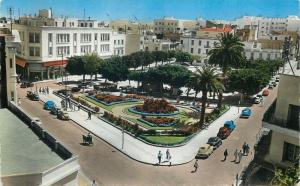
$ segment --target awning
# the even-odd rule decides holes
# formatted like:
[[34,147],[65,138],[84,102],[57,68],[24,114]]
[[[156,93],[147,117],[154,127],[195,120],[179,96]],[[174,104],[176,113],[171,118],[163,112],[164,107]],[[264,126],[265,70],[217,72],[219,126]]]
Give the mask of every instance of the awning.
[[45,67],[50,67],[59,66],[63,66],[67,64],[68,62],[68,60],[59,60],[57,61],[52,61],[44,62],[43,65]]
[[18,57],[16,57],[16,64],[24,68],[26,64],[26,60]]

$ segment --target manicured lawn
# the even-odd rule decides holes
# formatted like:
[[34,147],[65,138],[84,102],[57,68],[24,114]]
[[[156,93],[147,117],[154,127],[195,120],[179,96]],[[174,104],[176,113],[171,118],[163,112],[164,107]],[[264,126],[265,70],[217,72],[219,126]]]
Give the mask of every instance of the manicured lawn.
[[162,130],[171,130],[175,128],[173,127],[152,127],[134,118],[126,117],[125,117],[126,119],[133,122],[138,124],[147,129]]
[[118,106],[131,105],[141,104],[141,102],[129,102],[117,104],[108,106],[94,100],[85,96],[80,96],[81,99],[84,99],[106,110],[112,111],[113,108]]
[[143,138],[147,138],[145,139],[148,140],[148,141],[160,144],[173,144],[178,143],[184,141],[186,137],[182,136],[148,136],[144,135]]

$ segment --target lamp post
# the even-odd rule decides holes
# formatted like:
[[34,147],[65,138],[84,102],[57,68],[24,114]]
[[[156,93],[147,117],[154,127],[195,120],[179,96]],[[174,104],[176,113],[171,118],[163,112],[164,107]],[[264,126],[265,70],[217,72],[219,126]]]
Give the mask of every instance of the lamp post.
[[61,60],[61,74],[62,86],[63,84],[63,50],[61,56],[62,57]]

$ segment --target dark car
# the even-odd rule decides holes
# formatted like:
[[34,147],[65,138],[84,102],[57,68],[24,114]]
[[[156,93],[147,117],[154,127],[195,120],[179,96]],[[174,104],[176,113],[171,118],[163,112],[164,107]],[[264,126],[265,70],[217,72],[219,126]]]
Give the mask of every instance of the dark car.
[[223,140],[224,139],[225,139],[230,135],[231,131],[226,127],[221,127],[219,130],[218,135],[217,133],[217,137],[218,137]]
[[35,85],[31,82],[22,82],[20,86],[22,88],[32,87]]
[[39,101],[39,97],[38,94],[35,93],[31,91],[27,91],[27,97],[31,100],[35,101]]
[[71,92],[79,92],[81,89],[78,87],[72,87],[71,90]]
[[222,140],[218,137],[210,137],[208,140],[207,144],[211,145],[211,147],[212,145],[214,149],[218,148],[222,143]]

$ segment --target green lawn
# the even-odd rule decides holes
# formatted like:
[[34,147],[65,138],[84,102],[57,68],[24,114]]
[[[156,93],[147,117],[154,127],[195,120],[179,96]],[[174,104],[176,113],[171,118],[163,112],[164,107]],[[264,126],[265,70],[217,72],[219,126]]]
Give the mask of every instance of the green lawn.
[[182,142],[187,138],[183,136],[148,136],[144,135],[143,138],[146,138],[147,141],[156,143],[161,144],[174,144]]
[[126,119],[133,122],[138,124],[147,129],[162,130],[170,130],[175,128],[173,127],[152,127],[134,118],[126,117],[125,117]]
[[96,101],[92,99],[85,96],[80,96],[80,98],[84,99],[106,110],[111,111],[112,111],[112,109],[118,106],[129,105],[133,105],[140,104],[143,102],[129,102],[117,104],[108,106],[99,102]]

